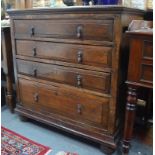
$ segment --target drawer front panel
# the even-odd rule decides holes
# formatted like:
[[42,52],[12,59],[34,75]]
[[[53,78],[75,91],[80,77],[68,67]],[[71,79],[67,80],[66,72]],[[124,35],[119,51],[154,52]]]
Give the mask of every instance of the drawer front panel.
[[153,59],[153,42],[150,40],[144,40],[143,43],[143,50],[142,48],[143,52],[143,58],[146,59]]
[[56,82],[68,84],[74,86],[91,90],[95,90],[99,92],[109,93],[110,89],[110,74],[108,73],[100,73],[93,71],[89,71],[85,70],[59,66],[58,65],[46,64],[35,62],[21,60],[17,60],[17,67],[18,73],[25,74],[31,76],[33,76],[37,78],[41,78],[47,80],[51,80]]
[[140,81],[145,82],[153,83],[153,66],[152,65],[142,64],[141,67],[141,74]]
[[113,20],[88,20],[90,19],[84,20],[62,20],[64,19],[58,20],[56,20],[52,19],[54,20],[14,20],[15,30],[15,34],[19,37],[25,35],[23,36],[34,37],[40,37],[57,38],[85,40],[107,41],[113,41]]
[[110,47],[108,47],[92,46],[84,45],[64,44],[48,42],[30,41],[17,40],[16,45],[17,49],[17,53],[18,55],[29,56],[34,57],[47,59],[58,60],[68,62],[81,64],[99,67],[111,67],[111,62],[112,48]]
[[43,112],[56,113],[72,119],[78,120],[82,122],[86,122],[90,124],[95,124],[99,126],[105,127],[107,126],[108,114],[108,110],[109,102],[108,98],[102,98],[90,95],[86,94],[88,93],[75,92],[71,90],[60,88],[53,86],[48,85],[22,79],[20,79],[19,82],[19,86],[22,105],[25,107],[39,112]]

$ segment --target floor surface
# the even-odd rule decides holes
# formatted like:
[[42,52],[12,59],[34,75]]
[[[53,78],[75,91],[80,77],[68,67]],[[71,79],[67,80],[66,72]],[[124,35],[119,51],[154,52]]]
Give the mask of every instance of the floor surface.
[[[39,123],[35,121],[22,122],[19,118],[18,114],[11,114],[9,110],[8,110],[6,106],[3,106],[1,110],[2,111],[1,116],[1,125],[5,127],[24,136],[41,144],[48,146],[52,148],[52,152],[48,155],[55,155],[60,151],[68,151],[77,153],[80,155],[106,155],[99,149],[99,145],[85,139],[82,139],[76,136],[74,136],[70,134],[45,125]],[[129,155],[153,155],[152,147],[142,144],[137,138],[132,141],[130,153]],[[119,149],[112,155],[121,155],[120,149]]]

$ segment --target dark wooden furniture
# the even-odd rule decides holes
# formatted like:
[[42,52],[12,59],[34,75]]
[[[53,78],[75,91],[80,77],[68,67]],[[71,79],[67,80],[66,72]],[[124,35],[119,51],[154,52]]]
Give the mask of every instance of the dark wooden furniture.
[[13,91],[13,78],[14,80],[13,73],[13,60],[12,53],[11,38],[10,27],[1,27],[1,66],[6,77],[6,83],[5,81],[1,81],[3,87],[4,86],[6,90],[6,103],[7,103],[9,107],[11,112],[13,112],[15,105],[13,98],[14,98]]
[[77,7],[46,9],[24,10],[8,11],[11,19],[13,52],[15,69],[15,76],[17,88],[17,99],[18,103],[15,110],[21,115],[31,118],[70,132],[95,141],[101,144],[101,146],[109,152],[115,149],[118,141],[121,122],[120,109],[121,111],[121,102],[118,102],[119,90],[121,86],[121,76],[124,72],[120,68],[120,59],[124,46],[122,41],[123,31],[133,19],[142,19],[144,12],[136,9],[112,6],[101,7]]
[[152,88],[153,86],[153,32],[149,31],[144,31],[140,30],[140,31],[127,32],[127,36],[129,37],[130,41],[130,54],[129,63],[127,83],[128,87],[128,93],[126,107],[125,126],[124,133],[123,148],[123,152],[127,154],[129,151],[130,143],[131,137],[132,139],[132,134],[134,122],[135,113],[137,100],[137,89],[140,87]]

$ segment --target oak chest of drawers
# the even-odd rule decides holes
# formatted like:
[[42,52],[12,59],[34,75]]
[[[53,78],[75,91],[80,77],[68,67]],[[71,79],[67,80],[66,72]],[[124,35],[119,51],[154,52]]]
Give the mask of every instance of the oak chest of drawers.
[[143,11],[121,7],[102,7],[72,7],[66,8],[44,9],[9,11],[11,22],[13,53],[14,58],[15,72],[17,91],[17,105],[16,110],[19,114],[48,124],[101,143],[101,146],[108,148],[107,150],[115,149],[117,145],[117,141],[120,125],[119,113],[121,108],[121,103],[118,102],[119,96],[119,90],[121,83],[121,72],[120,58],[125,44],[123,44],[123,28],[127,27],[132,19],[141,19],[143,15]]

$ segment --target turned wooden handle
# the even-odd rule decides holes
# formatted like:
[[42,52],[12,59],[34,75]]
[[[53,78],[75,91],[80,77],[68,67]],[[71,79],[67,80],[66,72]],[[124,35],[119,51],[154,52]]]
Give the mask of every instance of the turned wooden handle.
[[82,26],[78,26],[77,29],[77,35],[76,33],[77,37],[78,38],[80,39],[82,36],[82,30],[83,30]]
[[83,55],[82,51],[78,51],[77,55],[77,59],[78,63],[82,63],[83,59]]
[[33,76],[36,77],[37,75],[37,69],[35,69],[37,68],[33,69]]
[[82,86],[82,76],[78,74],[76,78],[77,80],[77,86],[80,87]]
[[38,102],[39,98],[39,94],[37,93],[35,93],[33,97],[34,97],[34,101],[37,102]]
[[81,104],[77,104],[77,112],[78,114],[82,114],[82,105]]
[[36,47],[34,47],[33,50],[33,56],[35,57],[37,54]]
[[34,36],[35,32],[35,29],[33,25],[30,30],[30,35],[33,36]]

